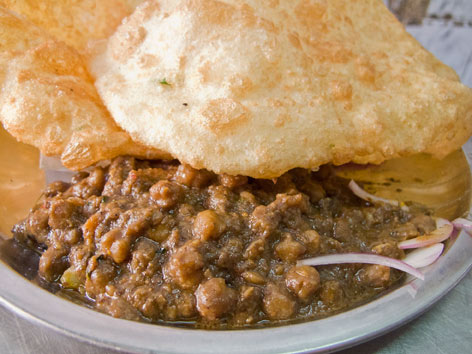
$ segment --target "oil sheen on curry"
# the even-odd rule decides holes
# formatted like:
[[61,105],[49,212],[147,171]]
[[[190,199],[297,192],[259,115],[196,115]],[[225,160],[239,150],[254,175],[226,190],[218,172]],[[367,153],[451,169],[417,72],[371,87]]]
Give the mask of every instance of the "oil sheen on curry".
[[120,318],[157,323],[183,323],[199,328],[226,329],[279,324],[320,318],[346,310],[375,298],[401,281],[402,273],[384,266],[355,264],[322,266],[297,266],[298,260],[326,254],[353,252],[372,253],[399,259],[405,256],[397,246],[398,242],[435,230],[435,222],[426,209],[413,205],[408,211],[389,205],[374,205],[358,198],[347,188],[347,181],[335,175],[329,167],[322,167],[317,173],[295,168],[275,180],[254,179],[241,176],[217,175],[205,170],[196,170],[175,161],[144,161],[129,157],[117,157],[108,167],[77,173],[70,183],[54,182],[48,186],[40,200],[27,217],[12,229],[16,240],[40,252],[39,273],[42,278],[89,300],[98,310]]

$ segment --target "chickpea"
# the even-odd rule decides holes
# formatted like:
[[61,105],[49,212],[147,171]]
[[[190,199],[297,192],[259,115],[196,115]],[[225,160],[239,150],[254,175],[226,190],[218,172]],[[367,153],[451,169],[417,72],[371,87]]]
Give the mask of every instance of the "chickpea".
[[304,266],[295,266],[290,269],[287,274],[285,279],[287,288],[293,293],[298,296],[301,300],[306,301],[319,289],[320,285],[320,277],[318,271],[314,268],[310,266],[302,265]]
[[235,291],[227,286],[223,278],[213,278],[201,284],[200,284],[196,292],[197,309],[201,316],[202,316],[209,320],[215,320],[230,312],[237,300],[237,295]]
[[197,215],[193,224],[193,234],[200,239],[206,241],[210,239],[217,239],[224,231],[226,227],[224,222],[214,211],[210,210],[206,210],[201,212]]
[[167,181],[161,180],[152,186],[149,191],[152,198],[158,206],[162,208],[167,209],[174,207],[177,203],[179,199],[181,190],[177,184]]

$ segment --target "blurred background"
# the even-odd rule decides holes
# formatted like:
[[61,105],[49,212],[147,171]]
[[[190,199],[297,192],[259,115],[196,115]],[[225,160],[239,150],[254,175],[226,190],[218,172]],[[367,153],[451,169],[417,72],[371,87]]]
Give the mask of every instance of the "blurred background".
[[392,11],[396,15],[398,19],[406,25],[408,30],[420,43],[442,61],[454,68],[465,84],[472,88],[472,0],[384,0],[384,2]]

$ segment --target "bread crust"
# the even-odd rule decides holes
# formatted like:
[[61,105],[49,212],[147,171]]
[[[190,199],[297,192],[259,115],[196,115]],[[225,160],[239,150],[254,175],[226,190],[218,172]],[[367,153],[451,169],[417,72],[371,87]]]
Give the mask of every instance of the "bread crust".
[[0,7],[0,121],[8,132],[20,141],[38,147],[43,154],[50,156],[60,156],[63,164],[70,169],[78,170],[102,160],[125,154],[145,158],[170,158],[169,154],[133,141],[127,133],[116,124],[103,104],[94,86],[92,77],[88,74],[82,57],[76,50],[57,40],[30,22]]
[[136,140],[165,151],[196,168],[206,168],[218,173],[239,174],[260,178],[276,177],[293,168],[315,169],[326,163],[380,163],[388,159],[423,152],[440,158],[459,148],[472,133],[472,90],[461,83],[453,70],[439,61],[412,37],[380,1],[308,0],[168,0],[159,2],[149,1],[139,7],[110,38],[105,49],[92,60],[91,67],[99,93],[117,123]]

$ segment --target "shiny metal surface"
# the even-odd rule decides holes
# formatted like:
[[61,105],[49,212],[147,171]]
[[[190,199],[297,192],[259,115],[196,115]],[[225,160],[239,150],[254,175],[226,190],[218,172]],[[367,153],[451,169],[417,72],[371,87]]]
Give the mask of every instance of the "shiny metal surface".
[[[448,353],[466,353],[470,351],[470,343],[472,343],[472,274],[470,271],[465,278],[430,310],[418,318],[401,327],[373,340],[342,351],[338,354],[376,353],[381,354],[416,353],[443,354]],[[21,353],[48,354],[52,353],[71,354],[116,354],[120,352],[113,349],[107,349],[68,337],[41,325],[29,321],[0,306],[0,353]]]

